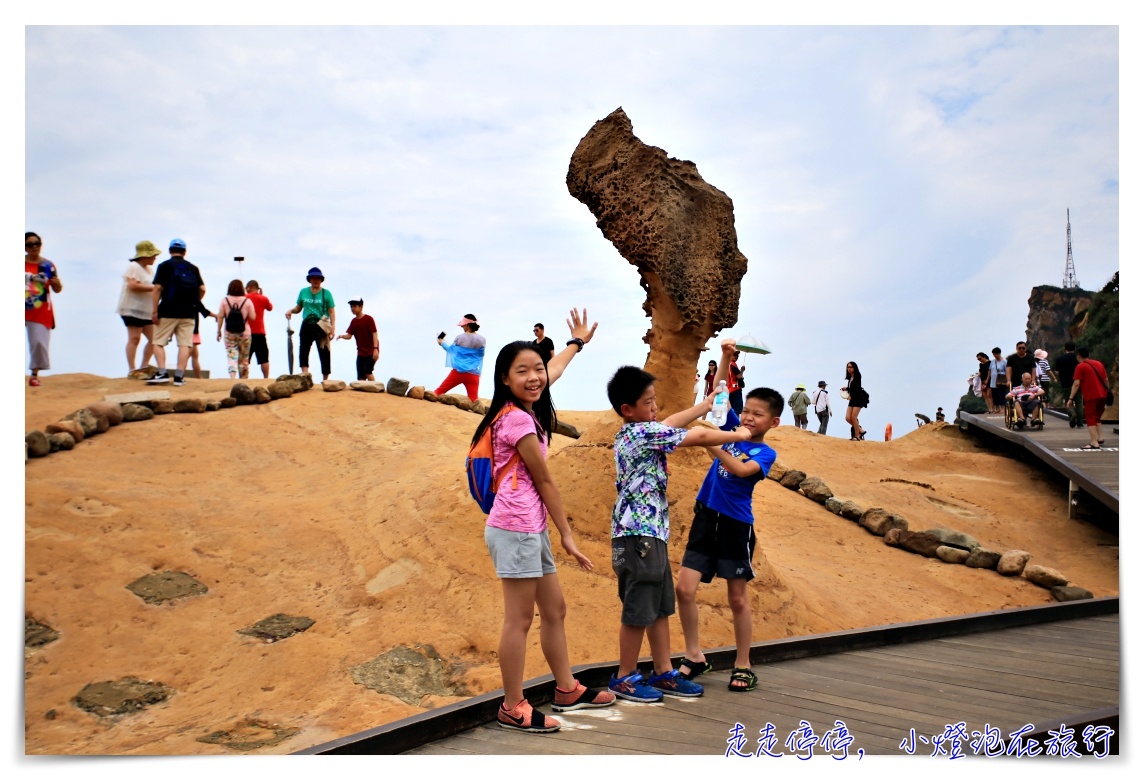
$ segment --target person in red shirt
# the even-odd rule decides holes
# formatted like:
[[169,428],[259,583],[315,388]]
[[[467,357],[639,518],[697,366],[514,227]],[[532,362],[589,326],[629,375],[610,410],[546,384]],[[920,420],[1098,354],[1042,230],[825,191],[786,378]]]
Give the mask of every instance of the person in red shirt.
[[355,338],[357,346],[357,377],[359,381],[374,381],[373,369],[379,356],[379,343],[376,325],[372,317],[363,313],[363,300],[350,300],[349,304],[353,316],[345,334],[338,336],[339,339],[346,339]]
[[247,322],[251,333],[250,357],[252,362],[258,361],[265,379],[270,376],[269,354],[263,315],[267,311],[273,311],[273,306],[270,300],[263,294],[258,282],[251,279],[246,285],[246,297],[253,303],[256,315]]
[[30,386],[40,386],[39,370],[50,370],[49,344],[51,330],[55,328],[54,312],[51,299],[51,292],[60,293],[63,285],[53,262],[41,256],[42,238],[33,232],[25,232],[25,314],[26,330],[30,353]]
[[1109,391],[1107,372],[1100,361],[1090,358],[1088,348],[1083,346],[1077,349],[1078,363],[1074,373],[1074,378],[1067,406],[1072,407],[1079,391],[1083,399],[1085,423],[1090,437],[1090,444],[1081,448],[1089,450],[1100,449],[1104,442],[1101,427],[1101,419],[1106,407],[1106,401]]

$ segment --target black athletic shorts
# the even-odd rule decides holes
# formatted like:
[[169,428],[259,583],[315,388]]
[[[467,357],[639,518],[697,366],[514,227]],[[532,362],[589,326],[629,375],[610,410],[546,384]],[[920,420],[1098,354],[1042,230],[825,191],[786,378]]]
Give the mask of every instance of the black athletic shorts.
[[753,553],[757,542],[753,525],[717,512],[697,501],[695,505],[695,514],[681,566],[700,572],[702,582],[711,582],[716,575],[722,578],[751,580],[755,576],[752,565]]
[[143,328],[154,324],[152,320],[148,319],[143,319],[131,316],[120,315],[122,320],[126,326]]
[[269,363],[269,357],[268,346],[265,334],[255,334],[251,333],[250,356],[250,362],[259,365]]
[[612,537],[612,565],[618,579],[619,596],[622,603],[621,624],[632,626],[650,626],[660,618],[668,617],[675,613],[675,594],[666,543],[656,537],[642,536]]

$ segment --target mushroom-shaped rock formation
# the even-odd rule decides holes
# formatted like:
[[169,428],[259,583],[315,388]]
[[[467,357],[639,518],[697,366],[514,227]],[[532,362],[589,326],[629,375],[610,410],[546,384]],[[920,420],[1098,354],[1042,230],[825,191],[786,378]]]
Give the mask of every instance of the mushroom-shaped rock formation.
[[653,322],[644,339],[651,349],[644,368],[657,377],[657,399],[661,410],[678,411],[693,405],[696,364],[707,341],[721,330],[737,323],[741,279],[747,269],[747,259],[738,249],[731,198],[702,179],[694,163],[669,157],[663,149],[645,144],[633,134],[631,121],[620,107],[592,127],[578,144],[571,158],[566,181],[570,194],[585,204],[597,219],[597,226],[626,260],[637,267],[647,296],[643,308]]

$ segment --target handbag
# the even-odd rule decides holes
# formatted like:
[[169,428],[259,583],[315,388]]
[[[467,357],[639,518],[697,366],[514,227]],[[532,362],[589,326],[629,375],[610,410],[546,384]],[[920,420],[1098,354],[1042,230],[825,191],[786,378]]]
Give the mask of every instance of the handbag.
[[1115,398],[1113,393],[1106,379],[1101,378],[1104,385],[1107,393],[1105,401],[1106,401],[1106,405],[1113,405]]

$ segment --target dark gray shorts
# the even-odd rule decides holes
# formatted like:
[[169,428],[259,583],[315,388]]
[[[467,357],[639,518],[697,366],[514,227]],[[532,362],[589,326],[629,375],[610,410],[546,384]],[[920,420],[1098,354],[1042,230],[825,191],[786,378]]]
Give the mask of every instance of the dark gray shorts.
[[635,626],[651,626],[657,619],[671,616],[675,611],[675,594],[666,543],[654,537],[640,536],[624,536],[612,538],[612,565],[618,579],[618,592],[623,605],[621,624]]

